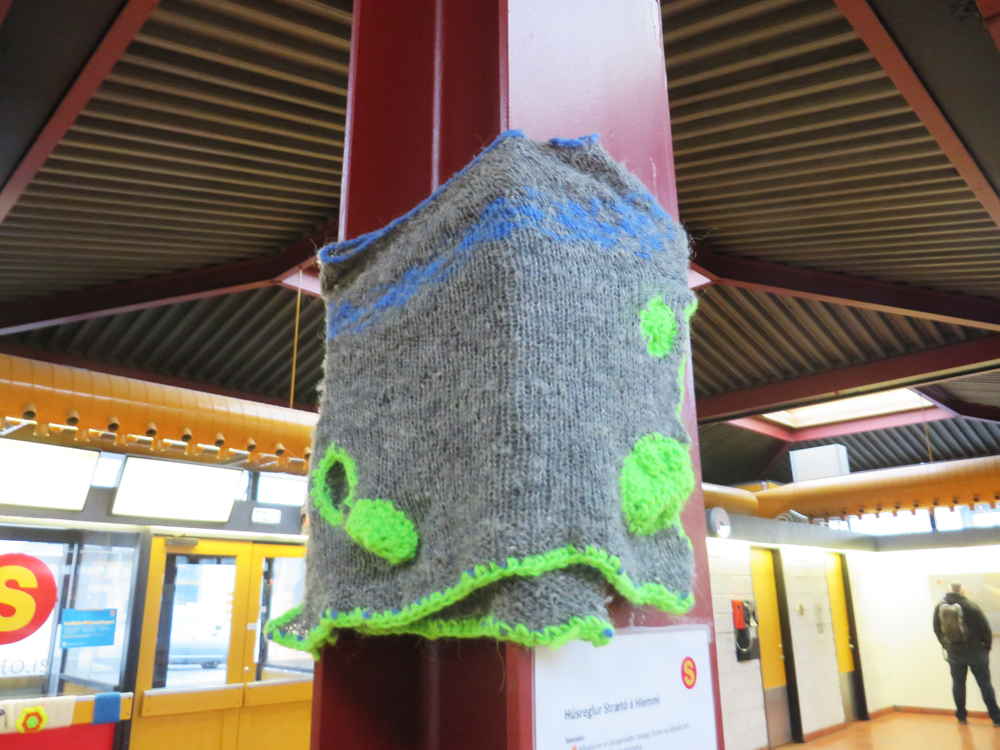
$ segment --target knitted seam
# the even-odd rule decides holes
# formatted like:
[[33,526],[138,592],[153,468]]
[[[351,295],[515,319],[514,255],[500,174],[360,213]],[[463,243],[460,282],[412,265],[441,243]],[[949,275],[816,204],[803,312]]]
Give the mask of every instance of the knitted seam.
[[[282,627],[302,613],[302,604],[269,622],[265,628],[267,637],[280,645],[312,653],[317,658],[324,644],[335,641],[334,630],[351,628],[366,634],[390,634],[399,632],[438,611],[463,599],[475,590],[512,576],[536,577],[577,564],[588,565],[601,572],[622,596],[638,606],[649,604],[671,614],[684,614],[694,605],[693,593],[682,596],[657,583],[635,584],[625,573],[619,558],[602,550],[589,546],[582,550],[570,545],[542,554],[522,558],[508,558],[501,563],[492,562],[479,565],[463,573],[455,586],[429,595],[398,610],[376,612],[358,607],[349,612],[333,612],[329,609],[320,617],[317,625],[304,637],[284,631]],[[494,636],[529,646],[537,635],[527,638],[523,634],[528,628],[514,624],[508,636]],[[544,629],[533,633],[543,635]]]

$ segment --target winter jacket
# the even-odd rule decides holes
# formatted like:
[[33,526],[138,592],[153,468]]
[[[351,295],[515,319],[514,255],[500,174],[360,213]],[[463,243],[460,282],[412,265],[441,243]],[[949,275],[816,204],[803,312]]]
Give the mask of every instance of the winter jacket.
[[[992,646],[992,631],[989,623],[981,608],[962,594],[948,592],[942,602],[935,607],[933,625],[935,634],[947,652],[949,663],[970,664],[988,663],[988,654]],[[969,634],[968,639],[964,642],[949,644],[945,641],[941,625],[940,608],[942,604],[955,604],[956,602],[962,607],[964,624]]]

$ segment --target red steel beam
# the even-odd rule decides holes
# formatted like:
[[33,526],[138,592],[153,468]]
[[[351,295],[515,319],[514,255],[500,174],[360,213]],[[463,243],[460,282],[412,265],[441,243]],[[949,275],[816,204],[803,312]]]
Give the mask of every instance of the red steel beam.
[[[862,418],[798,429],[787,429],[762,418],[752,416],[728,420],[728,423],[784,442],[797,443],[813,440],[929,422],[953,418],[957,412],[938,406],[931,408],[913,410],[905,412]],[[923,388],[914,390],[923,392]]]
[[939,291],[836,273],[813,270],[771,262],[716,253],[700,243],[695,244],[692,266],[713,283],[855,307],[989,330],[1000,331],[1000,301]]
[[728,420],[729,424],[779,440],[787,442],[793,442],[795,438],[795,431],[783,427],[768,420],[754,416],[745,417]]
[[1000,0],[976,0],[979,9],[985,25],[990,32],[999,49],[1000,47]]
[[0,0],[0,26],[2,26],[4,20],[12,4],[13,4],[13,0]]
[[[280,254],[228,264],[9,303],[0,303],[0,336],[114,314],[254,289],[276,283],[296,291],[298,284],[298,269],[303,269],[303,293],[320,297],[320,287],[315,265],[314,249],[337,237],[338,223],[333,221]],[[834,273],[811,270],[764,261],[719,254],[701,244],[696,244],[688,284],[693,289],[718,284],[880,311],[977,328],[1000,331],[1000,303],[989,299],[948,293]]]
[[794,434],[794,442],[800,442],[898,427],[950,419],[955,416],[949,411],[938,407],[934,407],[852,420],[796,430]]
[[[111,315],[250,290],[276,284],[297,289],[299,265],[309,266],[313,261],[316,248],[337,235],[337,222],[332,222],[282,251],[273,255],[182,272],[12,302],[0,303],[0,336]],[[318,278],[313,270],[305,270],[303,274],[303,291],[310,294],[318,291]]]
[[802,405],[844,396],[930,382],[979,370],[991,369],[1000,366],[1000,335],[940,347],[757,387],[700,399],[698,403],[699,422],[710,422],[773,411],[795,405]]
[[955,396],[949,392],[942,385],[931,385],[913,389],[919,394],[942,409],[955,416],[981,421],[1000,423],[1000,408],[991,405],[969,402]]
[[95,50],[29,149],[0,192],[0,223],[5,218],[23,192],[103,82],[142,26],[158,5],[161,0],[128,0]]
[[1000,198],[976,162],[883,24],[867,0],[835,0],[836,4],[897,88],[995,222],[1000,226]]
[[[84,358],[0,341],[0,353],[23,358],[80,368],[95,372],[131,378],[159,384],[177,387],[278,406],[289,407],[288,399],[271,397],[266,395],[222,387],[207,383],[154,373],[136,368],[92,361]],[[295,402],[292,408],[312,412],[318,411],[316,405],[303,402]]]

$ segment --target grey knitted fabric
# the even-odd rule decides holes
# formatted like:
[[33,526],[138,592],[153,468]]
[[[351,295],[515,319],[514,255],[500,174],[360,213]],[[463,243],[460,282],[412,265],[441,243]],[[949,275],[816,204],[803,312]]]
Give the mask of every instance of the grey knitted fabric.
[[285,645],[316,653],[344,627],[370,634],[415,633],[427,636],[486,636],[533,645],[582,639],[605,644],[614,632],[604,605],[612,588],[630,601],[681,614],[692,605],[693,554],[679,517],[693,486],[688,437],[679,418],[693,294],[687,288],[688,239],[635,178],[591,138],[540,143],[507,132],[423,204],[377,233],[323,248],[320,254],[328,316],[325,379],[310,487],[311,532],[304,603],[268,624],[268,636]]

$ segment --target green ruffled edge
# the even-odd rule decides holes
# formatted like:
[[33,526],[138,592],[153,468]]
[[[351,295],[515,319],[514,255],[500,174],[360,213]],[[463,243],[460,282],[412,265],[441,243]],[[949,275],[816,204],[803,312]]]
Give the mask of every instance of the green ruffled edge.
[[665,612],[678,615],[686,613],[695,603],[693,592],[682,596],[657,583],[635,584],[625,573],[619,558],[591,545],[582,550],[571,545],[543,554],[521,558],[508,558],[500,564],[493,562],[479,565],[463,573],[456,585],[444,591],[435,592],[399,610],[375,611],[358,607],[348,612],[334,612],[329,608],[305,637],[281,629],[302,613],[303,604],[268,622],[264,629],[267,637],[279,645],[312,653],[317,660],[323,645],[336,643],[335,631],[349,628],[368,635],[382,635],[410,633],[431,637],[490,637],[529,646],[540,645],[558,645],[577,638],[603,645],[613,636],[613,626],[597,617],[573,618],[565,623],[534,631],[521,624],[511,625],[494,619],[445,621],[430,619],[431,615],[462,600],[480,588],[513,576],[536,577],[574,565],[587,565],[600,571],[621,595],[636,606],[651,605]]
[[593,616],[582,618],[573,616],[566,623],[548,626],[538,631],[532,631],[523,624],[511,625],[494,617],[481,620],[442,620],[433,618],[416,623],[412,626],[396,632],[417,635],[430,639],[447,638],[470,638],[489,637],[498,640],[514,641],[526,646],[544,646],[557,647],[575,640],[583,640],[599,646],[608,644],[615,633],[612,622]]

